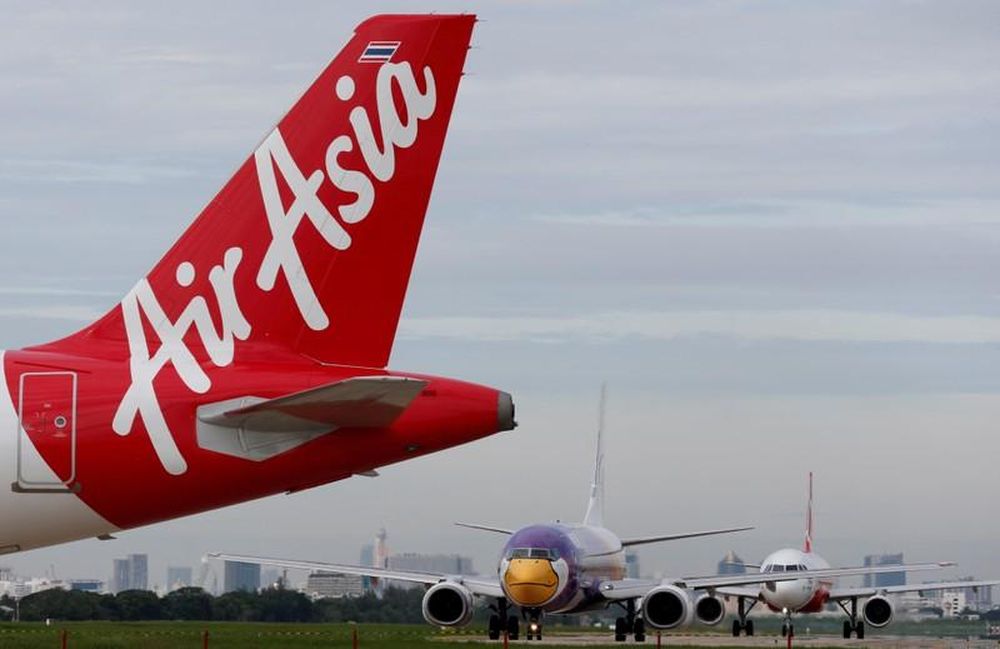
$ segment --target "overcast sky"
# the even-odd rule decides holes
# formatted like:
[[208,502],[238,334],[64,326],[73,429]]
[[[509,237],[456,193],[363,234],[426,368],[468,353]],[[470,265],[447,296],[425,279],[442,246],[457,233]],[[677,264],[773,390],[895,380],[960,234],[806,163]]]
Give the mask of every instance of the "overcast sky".
[[[816,549],[834,564],[857,564],[866,553],[902,550],[910,560],[958,559],[961,573],[997,578],[1000,387],[1000,55],[1000,5],[994,2],[796,2],[475,3],[480,17],[434,191],[391,366],[492,384],[516,396],[518,430],[305,493],[274,498],[126,533],[114,542],[85,541],[2,559],[19,572],[109,578],[112,557],[140,551],[151,555],[151,583],[163,583],[166,564],[195,565],[204,551],[223,550],[356,563],[360,546],[385,525],[393,551],[471,553],[479,569],[490,572],[502,539],[449,525],[460,519],[509,526],[582,516],[589,481],[600,381],[608,380],[608,524],[624,536],[753,523],[757,531],[728,538],[653,546],[641,550],[643,573],[707,574],[730,547],[750,562],[781,546],[802,543],[806,472],[816,471]],[[354,25],[372,12],[416,10],[416,3],[211,3],[179,1],[167,4],[6,2],[0,32],[0,326],[10,349],[66,334],[105,311],[146,272],[348,38]],[[422,10],[471,11],[471,5],[436,1]]]

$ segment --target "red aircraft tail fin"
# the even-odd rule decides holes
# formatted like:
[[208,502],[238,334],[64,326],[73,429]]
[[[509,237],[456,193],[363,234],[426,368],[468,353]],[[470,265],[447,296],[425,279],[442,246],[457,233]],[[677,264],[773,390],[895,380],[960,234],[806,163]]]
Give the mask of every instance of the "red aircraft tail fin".
[[76,335],[43,347],[71,351],[110,349],[109,354],[147,354],[160,345],[184,342],[194,361],[225,365],[232,355],[233,339],[277,347],[325,362],[381,368],[388,362],[421,229],[475,20],[474,15],[382,15],[361,22],[350,41],[242,165],[166,255],[111,313]]
[[809,472],[808,493],[807,516],[807,524],[805,536],[804,549],[806,553],[812,553],[813,531],[813,473]]

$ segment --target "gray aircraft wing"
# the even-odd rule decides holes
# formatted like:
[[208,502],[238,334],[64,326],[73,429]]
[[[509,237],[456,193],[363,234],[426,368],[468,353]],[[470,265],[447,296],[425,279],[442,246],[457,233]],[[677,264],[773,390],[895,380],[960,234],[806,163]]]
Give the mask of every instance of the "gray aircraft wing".
[[871,597],[876,595],[945,590],[964,588],[971,588],[975,589],[1000,585],[1000,580],[982,580],[978,581],[957,581],[877,587],[837,588],[830,591],[830,600],[844,600],[854,598],[862,598]]
[[439,573],[397,570],[313,561],[294,560],[222,553],[208,553],[208,558],[278,567],[364,576],[383,579],[431,585],[444,581],[460,583],[469,589],[475,595],[490,597],[502,597],[503,593],[497,577],[464,575],[452,575]]
[[756,594],[748,595],[732,587],[737,587],[803,579],[821,579],[887,572],[935,570],[954,565],[953,561],[934,563],[863,567],[817,569],[813,570],[762,573],[758,572],[732,575],[655,580],[630,579],[602,581],[599,586],[606,599],[613,601],[632,599],[643,596],[649,591],[661,585],[670,585],[695,590],[704,590],[742,596],[756,596]]

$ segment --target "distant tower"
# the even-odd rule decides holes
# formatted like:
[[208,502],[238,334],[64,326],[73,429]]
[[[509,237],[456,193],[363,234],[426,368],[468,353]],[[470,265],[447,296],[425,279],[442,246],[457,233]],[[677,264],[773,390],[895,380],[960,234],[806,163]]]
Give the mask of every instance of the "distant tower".
[[116,594],[123,591],[131,589],[130,580],[130,574],[129,563],[127,559],[113,559],[113,570],[111,582],[111,591]]
[[129,554],[126,560],[128,565],[129,575],[129,589],[144,590],[148,590],[148,556],[145,554]]
[[626,564],[626,577],[636,579],[640,578],[639,558],[638,554],[634,552],[626,552],[625,556]]
[[[870,575],[865,575],[863,579],[864,583],[864,587],[869,588],[874,587],[878,588],[891,586],[906,585],[906,573],[902,571],[899,572],[885,573]],[[866,555],[863,564],[866,567],[879,566],[902,565],[904,561],[903,553],[895,554]]]
[[[386,541],[387,535],[385,528],[381,528],[375,538],[373,553],[374,566],[379,568],[386,569],[389,567],[389,549]],[[380,596],[384,592],[386,585],[384,580],[373,582],[373,587],[376,594]]]
[[742,574],[746,573],[746,567],[743,561],[734,551],[730,550],[719,563],[717,573],[721,575],[736,574]]

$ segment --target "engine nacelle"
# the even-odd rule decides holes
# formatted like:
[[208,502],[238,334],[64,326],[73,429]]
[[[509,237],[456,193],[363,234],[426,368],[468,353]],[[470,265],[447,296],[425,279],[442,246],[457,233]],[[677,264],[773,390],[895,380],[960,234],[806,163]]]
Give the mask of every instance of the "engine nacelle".
[[690,623],[693,609],[689,593],[685,590],[672,585],[664,585],[656,588],[648,592],[643,599],[642,606],[643,617],[647,625],[657,630],[673,629]]
[[894,614],[894,608],[892,602],[888,599],[877,594],[866,601],[862,610],[865,621],[871,626],[877,628],[881,628],[886,626],[892,621]]
[[694,605],[694,617],[702,624],[710,626],[714,626],[720,623],[725,617],[725,608],[723,600],[719,597],[707,594],[703,594],[696,601]]
[[434,585],[425,593],[422,603],[422,610],[425,620],[432,625],[449,627],[466,625],[471,621],[474,611],[474,596],[469,590],[459,583],[446,581]]

